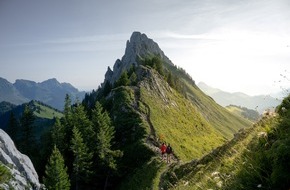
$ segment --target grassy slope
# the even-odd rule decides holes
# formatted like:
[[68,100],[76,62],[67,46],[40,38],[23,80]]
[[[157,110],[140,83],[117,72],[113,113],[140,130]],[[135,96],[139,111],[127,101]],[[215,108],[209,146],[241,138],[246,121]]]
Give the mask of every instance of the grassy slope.
[[[170,142],[173,147],[177,156],[183,161],[187,161],[198,158],[207,153],[216,147],[221,145],[227,139],[232,138],[234,133],[241,129],[251,125],[249,122],[237,116],[232,114],[222,107],[217,104],[196,87],[187,83],[188,87],[188,96],[191,96],[190,100],[186,99],[181,95],[171,88],[165,86],[168,84],[162,80],[157,73],[153,72],[151,73],[155,73],[154,80],[148,80],[146,85],[141,86],[141,101],[147,103],[151,110],[150,118],[156,131],[156,134],[160,141]],[[159,88],[154,90],[149,89],[154,86]]]
[[51,128],[54,123],[54,119],[55,117],[59,118],[63,117],[63,114],[60,112],[54,109],[49,106],[47,106],[36,101],[34,101],[30,103],[30,105],[32,109],[36,119],[35,118],[34,127],[35,135],[37,138],[37,139],[41,137],[42,134]]
[[[228,139],[232,138],[234,133],[242,128],[250,126],[250,123],[232,114],[214,102],[211,98],[207,96],[196,87],[189,85],[190,92],[187,93],[191,98],[187,99],[173,89],[169,87],[159,74],[152,70],[149,71],[153,77],[147,78],[140,84],[140,92],[138,106],[139,111],[143,112],[143,120],[146,120],[144,114],[147,114],[150,121],[154,129],[155,134],[160,143],[164,141],[171,144],[175,154],[181,161],[180,164],[190,160],[199,158],[208,153],[213,149],[223,144]],[[130,175],[122,185],[121,189],[159,189],[160,177],[164,171],[169,168],[162,162],[160,162],[158,153],[151,160],[135,170],[134,174]],[[148,123],[146,131],[150,134],[151,129]],[[141,179],[146,179],[144,183]]]
[[242,117],[242,112],[243,112],[239,107],[235,106],[227,106],[226,109],[232,113],[233,113]]
[[241,108],[243,107],[232,105],[228,105],[230,106],[226,106],[226,109],[230,112],[239,116],[240,117],[242,117],[250,121],[251,122],[255,123],[256,122],[260,119],[260,115],[257,111],[246,108]]
[[[233,141],[226,144],[221,151],[214,155],[209,156],[210,159],[203,159],[199,162],[190,162],[186,164],[177,166],[168,171],[163,177],[163,181],[162,185],[163,189],[201,190],[206,189],[243,189],[247,190],[252,189],[258,189],[259,186],[262,189],[288,189],[290,184],[289,181],[289,166],[290,156],[289,149],[285,145],[290,142],[289,131],[289,120],[286,116],[284,119],[276,116],[263,119],[253,127],[247,129]],[[261,134],[268,134],[265,136],[261,136]]]
[[164,65],[166,69],[167,69],[175,75],[176,75],[179,80],[184,84],[184,88],[188,97],[196,108],[197,112],[201,113],[206,120],[220,133],[227,139],[232,138],[234,133],[235,133],[242,128],[251,126],[251,123],[243,118],[231,113],[215,102],[212,98],[208,96],[199,89],[189,75],[173,66],[171,66],[165,63]]
[[240,165],[242,165],[244,161],[241,156],[243,152],[247,150],[247,146],[255,135],[257,131],[253,129],[247,129],[246,135],[242,135],[238,141],[231,141],[230,145],[227,146],[215,155],[210,156],[205,159],[202,159],[198,162],[190,162],[186,164],[177,166],[171,169],[165,176],[162,185],[164,189],[173,189],[192,190],[215,189],[219,189],[227,183],[230,182],[231,178],[240,170]]
[[41,104],[37,102],[34,102],[34,106],[37,108],[34,110],[34,114],[36,117],[48,119],[53,119],[55,117],[60,118],[64,115],[62,113],[51,108],[47,106]]
[[197,108],[197,109],[210,124],[226,138],[228,139],[232,138],[234,133],[236,133],[239,129],[251,126],[251,122],[236,115],[231,113],[221,106],[216,103],[212,98],[206,95],[196,86],[194,86],[187,84],[189,93],[188,94],[189,98],[193,101]]
[[170,143],[179,159],[186,161],[190,160],[194,158],[198,158],[218,145],[222,144],[223,140],[216,131],[212,129],[209,125],[194,108],[192,104],[188,101],[175,92],[171,94],[167,94],[168,98],[172,101],[166,103],[157,96],[152,95],[145,89],[141,87],[141,93],[142,101],[146,102],[149,106],[151,110],[151,114],[150,118],[160,142],[164,141]]

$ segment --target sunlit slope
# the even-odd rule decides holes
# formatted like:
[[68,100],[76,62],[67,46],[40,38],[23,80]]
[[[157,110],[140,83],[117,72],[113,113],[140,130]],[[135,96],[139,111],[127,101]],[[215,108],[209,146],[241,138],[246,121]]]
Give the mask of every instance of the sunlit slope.
[[219,105],[210,97],[204,94],[198,87],[194,85],[190,85],[189,83],[185,81],[185,83],[187,86],[187,94],[189,98],[193,103],[196,107],[196,108],[202,115],[211,125],[213,127],[219,132],[227,139],[232,138],[234,133],[236,133],[239,129],[251,126],[251,122],[237,115],[230,112],[226,109]]
[[192,103],[196,109],[196,111],[200,113],[206,121],[227,139],[232,138],[234,133],[236,133],[239,129],[251,126],[251,123],[245,119],[229,112],[223,107],[216,103],[214,100],[199,89],[191,77],[184,71],[175,67],[165,63],[164,66],[168,70],[175,75],[183,86],[183,90],[185,93],[188,99],[190,99]]
[[152,76],[142,81],[140,85],[140,100],[150,108],[149,116],[152,123],[157,137],[160,142],[164,141],[171,144],[174,147],[175,153],[182,161],[191,160],[202,156],[223,143],[227,138],[231,138],[235,132],[242,128],[250,126],[250,123],[230,113],[225,109],[217,104],[209,97],[205,95],[198,88],[196,89],[192,86],[188,85],[188,95],[190,98],[188,99],[170,87],[160,76],[156,71],[151,70]]
[[193,160],[187,163],[173,166],[169,168],[162,176],[159,186],[160,189],[189,190],[213,189],[236,190],[263,189],[289,189],[290,185],[290,165],[289,167],[290,155],[289,147],[290,141],[289,119],[290,111],[290,95],[282,101],[281,105],[276,108],[277,113],[266,115],[252,127],[239,131],[232,140],[198,160]]

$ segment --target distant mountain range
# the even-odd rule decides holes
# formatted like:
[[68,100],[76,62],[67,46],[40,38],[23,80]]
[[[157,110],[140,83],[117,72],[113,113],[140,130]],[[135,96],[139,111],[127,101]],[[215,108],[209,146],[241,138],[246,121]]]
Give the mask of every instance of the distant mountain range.
[[231,105],[233,105],[245,107],[249,109],[253,109],[259,112],[259,113],[263,113],[265,110],[269,109],[273,110],[276,106],[280,104],[281,102],[280,100],[269,95],[250,96],[241,92],[229,93],[213,87],[209,86],[203,82],[199,82],[201,83],[198,83],[198,87],[205,93],[210,96],[219,104],[224,107]]
[[28,80],[18,79],[13,84],[5,79],[0,77],[0,102],[4,101],[9,102],[13,104],[18,105],[34,100],[40,101],[59,110],[63,110],[64,104],[65,94],[71,95],[70,96],[73,101],[77,98],[81,101],[85,95],[85,91],[80,91],[68,83],[61,83],[56,80],[58,79],[53,78],[39,83],[32,81]]

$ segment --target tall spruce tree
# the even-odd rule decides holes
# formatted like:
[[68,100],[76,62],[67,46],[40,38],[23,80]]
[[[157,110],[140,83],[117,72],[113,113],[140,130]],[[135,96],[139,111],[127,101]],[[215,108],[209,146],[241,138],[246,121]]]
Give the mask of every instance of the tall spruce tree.
[[75,188],[76,190],[80,189],[88,182],[89,182],[92,172],[92,154],[89,150],[87,146],[84,142],[82,136],[77,127],[73,127],[73,137],[71,141],[71,149],[73,153],[74,157],[73,165],[73,169]]
[[130,82],[127,71],[123,71],[119,79],[116,81],[115,86],[115,87],[122,86],[127,86],[131,83]]
[[105,182],[105,190],[107,185],[110,174],[117,169],[116,158],[122,156],[122,152],[119,150],[112,150],[112,143],[115,133],[114,127],[112,125],[111,119],[106,111],[103,111],[103,109],[100,103],[96,101],[95,108],[92,112],[92,120],[94,128],[97,133],[96,134],[96,142],[97,140],[96,148],[95,152],[99,155],[96,156],[99,158],[102,167],[105,172],[106,179]]
[[163,66],[163,64],[161,58],[157,56],[153,57],[152,60],[154,69],[156,69],[160,75],[164,75]]
[[67,94],[66,93],[65,99],[64,112],[64,116],[66,120],[69,120],[71,115],[70,116],[71,112],[71,106],[72,104],[70,96]]
[[94,146],[92,143],[92,139],[93,135],[94,132],[92,128],[92,124],[88,117],[86,113],[83,105],[79,104],[78,104],[72,108],[72,115],[71,122],[72,120],[72,125],[77,128],[82,135],[82,137],[85,142],[89,147]]
[[59,152],[64,152],[66,147],[65,145],[67,144],[65,140],[65,127],[61,122],[59,118],[56,118],[55,122],[52,128],[51,135],[53,144],[57,145],[55,146],[61,151]]
[[55,145],[54,148],[50,157],[48,164],[46,165],[45,176],[43,180],[45,185],[48,190],[69,190],[70,188],[70,182],[69,177],[67,173],[67,168],[65,165],[64,160],[60,152]]
[[29,156],[33,161],[34,155],[35,157],[36,142],[33,130],[33,126],[35,119],[35,117],[32,110],[30,109],[29,105],[26,105],[22,116],[20,120],[21,126],[21,135],[20,139],[21,141],[20,146],[21,144],[20,148],[22,152],[23,153]]
[[14,112],[11,112],[9,117],[9,121],[8,125],[7,132],[16,145],[18,146],[19,142],[19,131],[18,129],[19,125],[18,121],[15,116]]

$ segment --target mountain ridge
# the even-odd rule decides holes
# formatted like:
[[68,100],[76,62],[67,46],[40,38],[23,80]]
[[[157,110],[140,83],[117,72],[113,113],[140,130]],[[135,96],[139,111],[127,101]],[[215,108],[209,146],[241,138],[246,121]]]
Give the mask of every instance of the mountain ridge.
[[17,79],[12,85],[9,81],[5,79],[0,77],[0,102],[5,101],[14,104],[18,105],[34,100],[40,101],[53,107],[57,109],[62,110],[64,106],[64,100],[66,93],[72,97],[72,100],[76,100],[77,98],[82,99],[86,93],[84,91],[80,91],[69,83],[62,83],[58,82],[56,78],[52,78],[41,82],[37,82],[29,80],[23,79]]
[[251,96],[246,94],[242,92],[236,92],[232,93],[221,90],[217,88],[214,88],[208,85],[203,82],[199,82],[198,84],[199,88],[203,90],[206,94],[210,96],[219,104],[224,107],[231,105],[241,106],[246,108],[255,110],[262,114],[264,111],[269,109],[272,110],[282,102],[276,98],[274,98],[269,95],[263,95]]
[[[127,182],[122,184],[120,189],[144,189],[152,187],[152,181],[141,184],[134,184],[134,181],[138,181],[138,175],[145,176],[153,180],[157,176],[152,176],[155,172],[161,173],[154,165],[159,156],[156,151],[162,142],[170,143],[173,148],[175,158],[181,162],[187,161],[201,157],[231,138],[242,128],[246,128],[251,126],[251,122],[231,113],[221,106],[199,89],[192,78],[182,69],[174,65],[158,46],[149,45],[154,43],[146,35],[139,32],[135,32],[131,35],[138,39],[136,44],[127,42],[126,52],[121,61],[118,58],[112,70],[108,67],[103,84],[97,91],[85,96],[83,103],[89,110],[94,108],[93,101],[100,101],[104,107],[110,114],[116,131],[116,135],[115,139],[120,150],[124,152],[124,156],[121,163],[126,166],[123,170]],[[153,168],[154,172],[145,169],[149,167]],[[134,150],[142,150],[145,149],[142,153]]]

